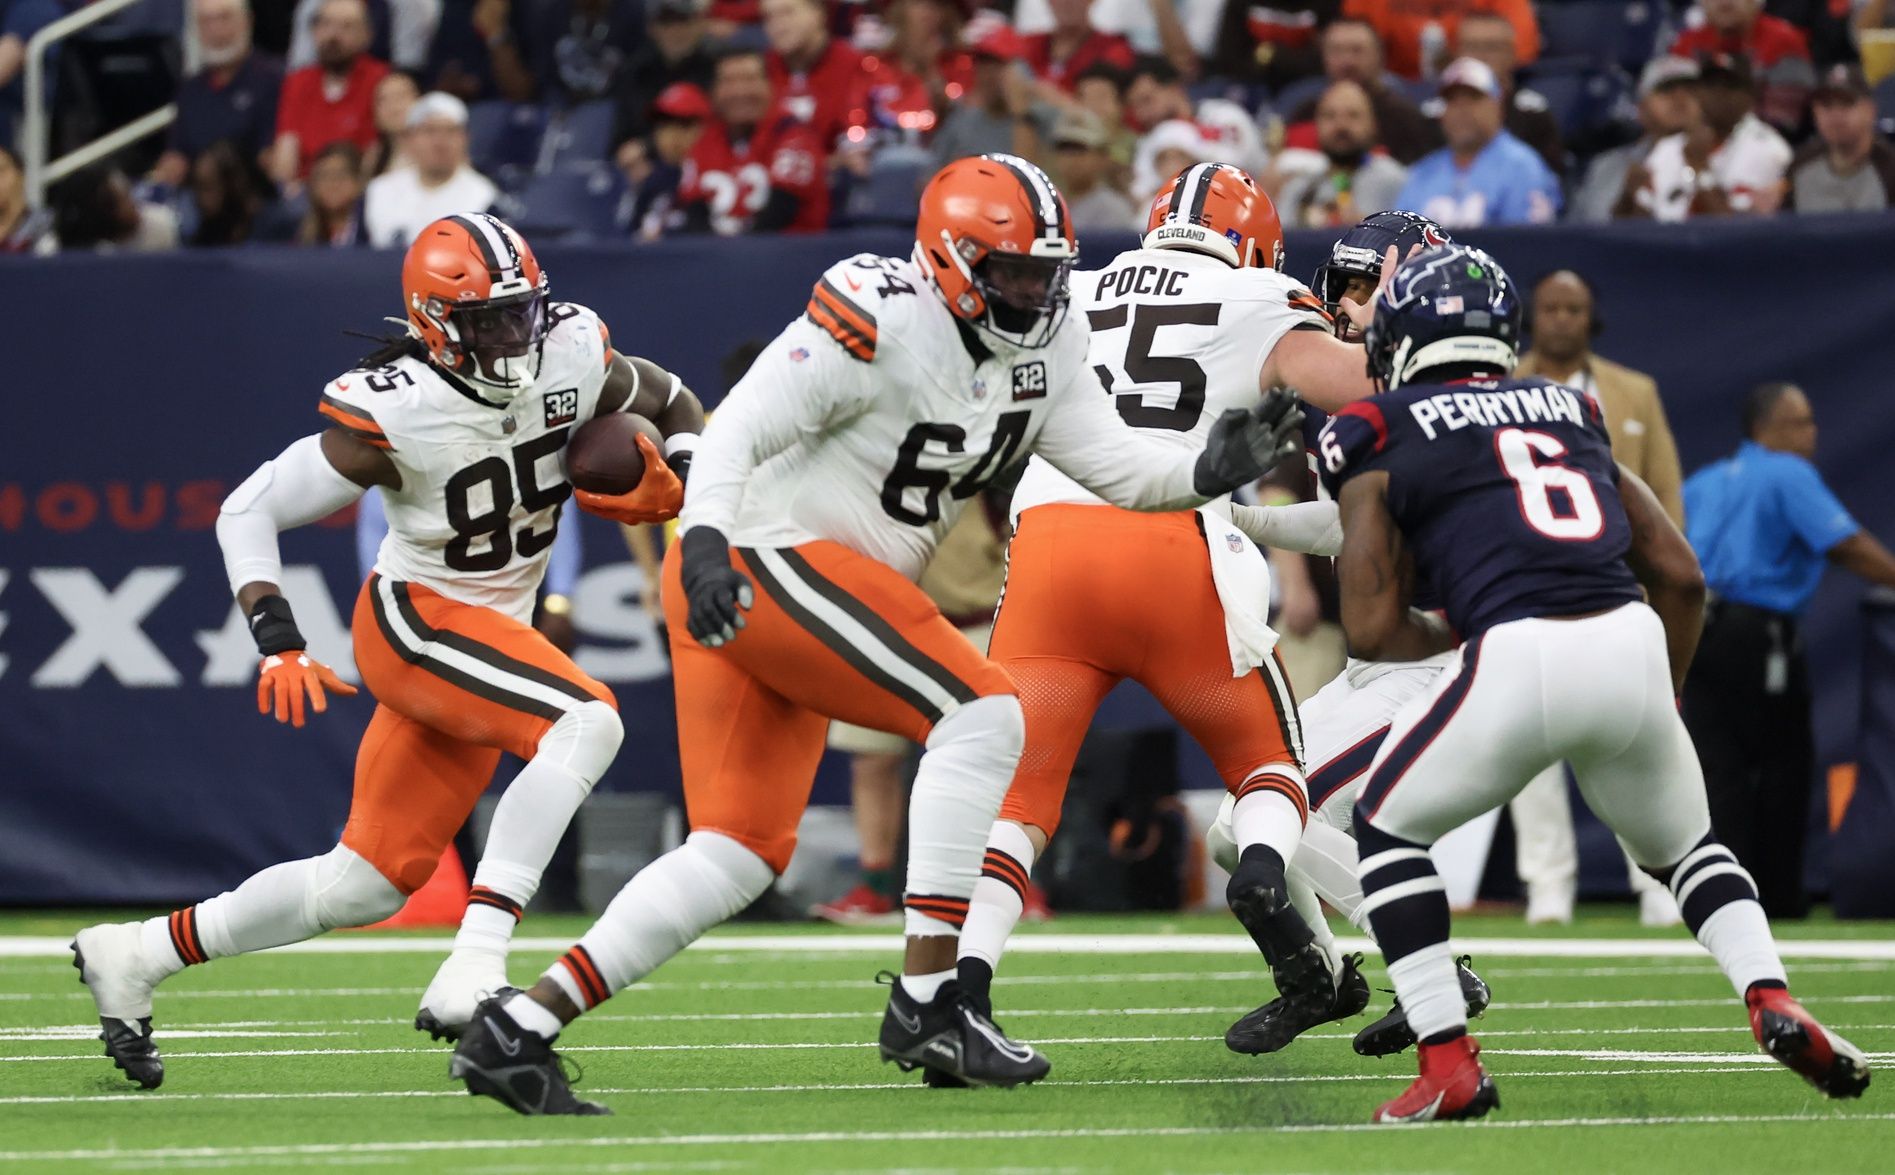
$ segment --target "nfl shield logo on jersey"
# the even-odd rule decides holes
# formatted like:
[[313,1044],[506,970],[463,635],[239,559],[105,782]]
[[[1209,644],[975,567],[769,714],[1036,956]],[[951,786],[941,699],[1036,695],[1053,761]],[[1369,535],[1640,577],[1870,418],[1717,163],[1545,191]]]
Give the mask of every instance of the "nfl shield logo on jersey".
[[986,381],[982,378],[977,376],[972,383],[972,395],[977,400],[984,400],[987,393],[987,386]]
[[789,353],[789,357],[791,361],[800,363],[806,361],[810,355],[809,349],[799,346],[792,349]]
[[1226,542],[1229,549],[1234,553],[1240,553],[1244,547],[1244,542],[1242,537],[1236,533],[1227,533],[1226,538]]

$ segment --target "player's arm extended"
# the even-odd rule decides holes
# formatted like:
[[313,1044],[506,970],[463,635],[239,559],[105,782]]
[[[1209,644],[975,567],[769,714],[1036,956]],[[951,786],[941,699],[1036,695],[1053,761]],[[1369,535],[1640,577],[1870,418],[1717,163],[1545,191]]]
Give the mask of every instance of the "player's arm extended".
[[1337,569],[1342,623],[1352,655],[1368,660],[1405,662],[1422,660],[1453,648],[1457,641],[1443,622],[1408,606],[1413,584],[1401,533],[1386,505],[1387,473],[1369,470],[1344,483],[1338,498],[1343,538]]
[[1231,507],[1232,522],[1260,547],[1320,556],[1335,556],[1341,551],[1343,535],[1338,505],[1331,501],[1312,501],[1278,506],[1253,506],[1234,502]]
[[281,532],[316,521],[352,503],[371,485],[399,489],[401,476],[386,452],[338,428],[298,440],[240,484],[223,502],[215,528],[230,584],[263,658],[259,690],[259,711],[275,709],[278,720],[303,725],[305,693],[316,711],[326,710],[325,689],[348,695],[356,691],[303,653],[307,645],[279,588],[281,564],[278,536]]
[[1621,464],[1619,468],[1619,491],[1631,531],[1631,546],[1626,560],[1646,592],[1650,606],[1658,613],[1665,631],[1674,691],[1680,693],[1701,634],[1706,587],[1700,565],[1687,540],[1664,510],[1653,491],[1639,477]]
[[1364,348],[1358,344],[1344,342],[1325,330],[1297,328],[1286,332],[1274,347],[1260,374],[1260,388],[1265,391],[1275,387],[1291,387],[1307,402],[1331,414],[1348,403],[1368,397],[1375,391],[1368,375]]

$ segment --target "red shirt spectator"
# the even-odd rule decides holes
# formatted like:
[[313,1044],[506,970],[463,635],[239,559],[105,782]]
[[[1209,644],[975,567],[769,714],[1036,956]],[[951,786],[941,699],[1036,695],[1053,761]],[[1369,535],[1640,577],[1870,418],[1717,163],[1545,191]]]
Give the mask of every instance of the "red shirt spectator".
[[[1445,69],[1456,41],[1461,14],[1472,11],[1494,12],[1507,18],[1516,32],[1516,63],[1523,66],[1536,60],[1541,47],[1537,21],[1529,0],[1344,0],[1343,16],[1365,21],[1377,31],[1385,48],[1387,69],[1406,78],[1419,79],[1424,73],[1424,46],[1427,40],[1437,60],[1432,63],[1432,70]],[[1438,27],[1438,35],[1426,32],[1431,25]],[[1617,19],[1611,13],[1603,19]]]
[[922,138],[931,134],[943,113],[962,98],[973,80],[973,57],[961,48],[965,13],[949,0],[893,0],[887,10],[886,24],[891,38],[885,50],[862,57],[852,92],[848,117],[851,142],[866,143],[871,135]]
[[1761,0],[1703,0],[1704,24],[1680,32],[1668,53],[1687,58],[1725,55],[1746,57],[1759,88],[1756,114],[1777,129],[1795,137],[1805,118],[1815,78],[1807,34],[1788,21],[1763,13]]
[[1050,0],[1049,7],[1055,24],[1049,32],[1023,37],[1023,59],[1036,77],[1070,94],[1077,75],[1092,65],[1102,62],[1123,69],[1129,69],[1135,60],[1133,50],[1125,38],[1092,29],[1089,18],[1091,0]]
[[304,178],[319,151],[334,142],[347,140],[366,152],[377,140],[378,132],[373,116],[375,89],[391,67],[367,54],[370,34],[367,12],[362,0],[326,0],[316,19],[317,64],[289,73],[284,82],[277,113],[274,176],[279,182]]
[[827,33],[825,0],[762,0],[763,28],[770,47],[766,57],[770,80],[780,106],[809,125],[826,147],[834,144],[848,127],[851,101],[862,65],[861,53]]
[[711,96],[714,113],[686,160],[677,198],[687,227],[731,236],[747,232],[820,231],[828,225],[828,193],[824,145],[808,125],[790,115],[774,101],[762,54],[753,50],[731,50],[719,59]]

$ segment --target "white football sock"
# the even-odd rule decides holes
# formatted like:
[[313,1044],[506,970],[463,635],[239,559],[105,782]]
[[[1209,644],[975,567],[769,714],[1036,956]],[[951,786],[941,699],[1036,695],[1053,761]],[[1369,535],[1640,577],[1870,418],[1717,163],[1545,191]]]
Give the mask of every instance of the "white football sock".
[[524,1029],[533,1033],[548,1041],[556,1038],[564,1026],[556,1014],[534,1000],[525,991],[517,992],[502,1004],[502,1009]]
[[1387,965],[1387,971],[1408,1021],[1418,1040],[1452,1029],[1466,1027],[1466,1005],[1451,947],[1447,942],[1424,947]]
[[1300,880],[1292,870],[1287,876],[1291,903],[1313,933],[1315,943],[1325,954],[1329,962],[1331,976],[1339,985],[1342,975],[1342,953],[1324,915],[1320,899],[1306,881]]
[[712,831],[692,832],[683,845],[651,863],[630,880],[577,945],[544,973],[583,1009],[590,1007],[645,976],[707,931],[745,908],[768,888],[775,874],[760,857],[731,838]]
[[535,754],[505,790],[494,811],[483,853],[472,880],[472,900],[453,947],[506,954],[522,908],[534,897],[544,871],[575,814],[620,748],[624,729],[615,708],[602,701],[590,701],[565,712],[542,736]]
[[1292,882],[1303,881],[1361,932],[1374,940],[1367,915],[1362,912],[1363,894],[1357,872],[1359,855],[1356,840],[1319,817],[1310,821],[1289,865],[1288,875]]
[[1016,696],[996,694],[963,705],[937,723],[928,738],[911,793],[905,921],[910,938],[956,935],[982,868],[983,849],[1015,771],[1024,743],[1024,716]]
[[[1243,851],[1253,845],[1264,845],[1274,850],[1283,861],[1288,862],[1294,854],[1303,832],[1307,800],[1301,805],[1273,785],[1279,782],[1300,790],[1306,787],[1297,768],[1283,764],[1274,764],[1261,769],[1240,785],[1232,814],[1232,830],[1240,858]],[[1267,779],[1272,786],[1256,786],[1251,782],[1260,778]]]
[[1761,980],[1786,981],[1786,974],[1765,915],[1759,903],[1751,900],[1731,902],[1717,909],[1705,919],[1696,936],[1730,980],[1740,998],[1746,995],[1750,986]]
[[988,837],[986,861],[973,891],[968,916],[959,936],[958,958],[978,958],[994,970],[1023,912],[1024,884],[1034,862],[1034,847],[1024,828],[1012,821],[996,821]]
[[949,980],[955,978],[956,973],[953,969],[933,973],[904,975],[900,977],[900,983],[904,990],[919,1003],[928,1003],[933,1000],[941,987]]

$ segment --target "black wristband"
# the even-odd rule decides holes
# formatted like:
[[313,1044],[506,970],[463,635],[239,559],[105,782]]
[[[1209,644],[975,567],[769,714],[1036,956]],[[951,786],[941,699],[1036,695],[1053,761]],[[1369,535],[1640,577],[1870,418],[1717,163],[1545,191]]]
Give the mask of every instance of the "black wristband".
[[296,624],[288,601],[281,596],[272,594],[261,597],[252,607],[249,618],[251,633],[259,651],[265,657],[306,648],[306,642]]
[[667,463],[672,472],[683,482],[687,483],[692,460],[692,451],[687,449],[677,452],[667,458]]

